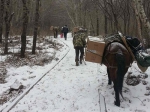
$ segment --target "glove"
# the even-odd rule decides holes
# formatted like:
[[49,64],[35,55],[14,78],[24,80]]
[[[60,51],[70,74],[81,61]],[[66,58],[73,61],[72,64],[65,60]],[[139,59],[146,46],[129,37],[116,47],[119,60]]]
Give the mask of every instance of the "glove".
[[87,45],[84,45],[84,48],[87,48]]

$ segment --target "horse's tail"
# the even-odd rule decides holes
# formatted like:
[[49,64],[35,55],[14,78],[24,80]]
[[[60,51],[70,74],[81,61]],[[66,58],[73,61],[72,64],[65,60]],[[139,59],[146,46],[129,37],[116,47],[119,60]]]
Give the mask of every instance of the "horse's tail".
[[125,73],[125,58],[121,50],[119,49],[116,55],[117,65],[117,69],[118,67],[117,72],[117,87],[119,91],[119,92],[123,99],[122,91],[123,83],[123,81]]

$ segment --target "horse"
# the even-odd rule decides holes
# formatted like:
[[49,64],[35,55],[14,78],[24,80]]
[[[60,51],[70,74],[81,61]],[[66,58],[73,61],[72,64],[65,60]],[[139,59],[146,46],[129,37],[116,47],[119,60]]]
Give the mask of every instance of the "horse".
[[[133,62],[133,58],[132,58],[131,54],[124,44],[118,41],[116,41],[108,43],[106,47],[105,48],[103,56],[103,60],[102,62],[107,68],[108,80],[108,84],[111,85],[113,81],[115,94],[115,99],[114,103],[116,106],[120,106],[120,102],[119,93],[123,98],[122,91],[122,90],[124,78],[125,75],[128,70],[128,69]],[[132,46],[137,46],[138,43],[133,43],[136,44]]]

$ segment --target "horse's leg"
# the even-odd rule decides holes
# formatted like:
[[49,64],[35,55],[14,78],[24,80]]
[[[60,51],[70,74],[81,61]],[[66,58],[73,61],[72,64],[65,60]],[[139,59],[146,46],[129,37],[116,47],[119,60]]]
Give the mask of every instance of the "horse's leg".
[[108,80],[108,85],[111,85],[112,83],[110,76],[110,73],[108,68],[107,68]]
[[121,91],[122,93],[123,81],[123,80],[125,72],[125,59],[123,54],[120,50],[119,53],[116,54],[117,68],[118,68],[117,71],[117,75],[116,73],[117,76],[114,83],[114,89],[116,93],[115,92],[116,98],[115,105],[118,106],[120,106],[120,104],[119,91],[122,95]]

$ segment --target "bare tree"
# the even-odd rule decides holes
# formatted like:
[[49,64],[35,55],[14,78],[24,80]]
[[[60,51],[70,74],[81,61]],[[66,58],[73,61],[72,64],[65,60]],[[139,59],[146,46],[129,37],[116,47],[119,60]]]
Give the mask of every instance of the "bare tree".
[[36,44],[37,36],[38,30],[39,16],[39,10],[40,4],[40,0],[36,0],[36,6],[35,13],[35,17],[34,30],[33,42],[32,53],[33,54],[35,54]]
[[76,5],[74,0],[66,1],[59,0],[61,4],[62,4],[66,11],[73,25],[74,26],[78,26],[77,23],[77,19],[76,21],[77,17],[76,19],[77,15],[76,17],[77,13],[76,14],[77,10],[77,6],[78,8],[77,3]]
[[22,27],[21,41],[21,57],[24,58],[25,56],[26,42],[26,38],[27,28],[29,16],[28,17],[29,13],[28,6],[29,1],[27,0],[22,0],[23,6],[23,27],[22,25],[23,29]]
[[150,43],[150,37],[149,39],[150,33],[149,34],[150,30],[150,24],[146,15],[145,12],[143,5],[143,0],[133,0],[134,5],[134,9],[136,13],[136,16],[138,16],[137,20],[138,18],[139,20],[138,19],[139,23],[138,24],[142,25],[139,27],[143,27],[141,26],[145,27],[141,30],[140,28],[138,31],[139,32],[144,32],[143,35],[140,36],[141,40],[142,41],[143,41],[142,36],[143,36],[148,39],[146,40],[148,41],[147,43],[148,45],[146,46],[150,46],[149,41]]
[[5,8],[6,6],[5,11],[5,43],[4,54],[7,54],[8,52],[8,38],[10,30],[10,23],[14,14],[13,12],[10,16],[10,9],[9,11],[10,7],[10,0],[6,0],[6,4]]
[[[110,33],[114,33],[118,30],[122,31],[122,33],[129,35],[133,35],[137,36],[136,30],[134,30],[138,24],[134,24],[137,22],[135,20],[136,14],[134,14],[133,9],[131,6],[132,4],[131,0],[62,0],[42,0],[41,3],[41,8],[39,21],[40,33],[42,35],[52,35],[52,32],[49,32],[49,27],[52,26],[62,26],[66,24],[71,28],[75,26],[82,26],[88,28],[88,30],[94,32],[97,36],[101,33],[105,33],[106,34]],[[22,9],[22,1],[14,0],[10,2],[11,11],[12,9],[15,13],[12,20],[12,29],[10,33],[11,34],[18,35],[23,34],[22,20],[23,20],[24,22],[25,18],[22,19],[22,17],[24,12]],[[35,29],[35,16],[36,0],[30,0],[30,4],[26,6],[30,12],[28,15],[29,18],[28,23],[28,27],[26,31],[26,35],[32,35]],[[150,7],[150,2],[146,0],[143,0],[143,6],[144,10],[147,15],[149,21],[150,13],[149,9]],[[2,11],[3,8],[0,7]],[[0,16],[0,20],[1,18],[3,16]],[[0,5],[2,6],[2,2],[1,3]],[[142,19],[139,20],[142,22]],[[4,0],[0,0],[1,1],[5,1]],[[141,24],[142,26],[145,24]],[[1,20],[0,23],[2,22]]]
[[133,1],[129,0],[125,0],[124,4],[122,4],[122,8],[123,12],[121,18],[123,19],[123,23],[124,27],[123,28],[125,36],[127,34],[129,34],[130,26],[131,26],[130,23],[131,25],[130,19],[130,15],[133,14],[134,14],[131,9],[131,7],[130,9],[131,3]]
[[[120,1],[116,0],[92,0],[92,3],[93,1],[96,5],[100,6],[99,7],[103,12],[103,13],[105,16],[106,17],[111,21],[113,26],[112,27],[112,32],[117,32],[119,29],[121,32],[121,27],[119,25],[118,19],[119,19],[123,11],[121,5],[122,3],[123,5],[124,0],[118,0]],[[114,29],[113,27],[114,25]]]
[[2,38],[3,28],[3,24],[4,10],[4,0],[0,0],[0,8],[1,6],[0,11],[0,43],[2,43]]
[[67,13],[70,20],[72,24],[72,26],[84,26],[84,28],[86,24],[85,21],[86,23],[87,12],[88,6],[87,8],[88,0],[64,0],[66,1],[59,0],[63,7]]
[[137,25],[137,29],[138,39],[139,37],[142,41],[141,27],[140,19],[139,14],[137,8],[136,0],[133,0],[133,7],[135,12]]
[[[144,0],[136,0],[138,12],[139,12],[139,15],[141,20],[144,25],[145,28],[150,31],[150,24],[144,10],[143,3],[142,1]],[[134,0],[132,0],[134,1],[136,1]]]
[[97,21],[96,26],[96,34],[98,37],[99,33],[99,11],[97,7],[96,8],[96,16],[97,14],[96,21]]
[[148,20],[150,20],[150,9],[149,11],[150,7],[150,1],[148,0],[143,0],[143,4],[144,10],[147,16]]

